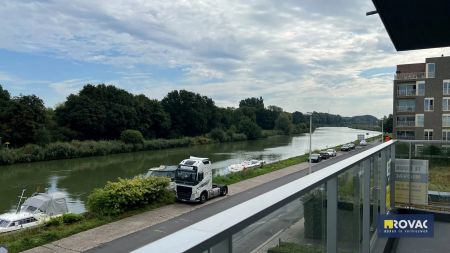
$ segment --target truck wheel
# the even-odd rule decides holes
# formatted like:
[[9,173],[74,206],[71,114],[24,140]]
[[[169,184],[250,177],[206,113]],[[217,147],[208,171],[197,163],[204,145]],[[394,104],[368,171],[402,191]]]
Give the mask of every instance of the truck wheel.
[[228,189],[225,185],[224,187],[221,187],[220,194],[220,196],[224,196],[227,195],[228,191]]
[[207,199],[207,195],[206,192],[203,192],[200,196],[200,204],[201,204],[205,203]]

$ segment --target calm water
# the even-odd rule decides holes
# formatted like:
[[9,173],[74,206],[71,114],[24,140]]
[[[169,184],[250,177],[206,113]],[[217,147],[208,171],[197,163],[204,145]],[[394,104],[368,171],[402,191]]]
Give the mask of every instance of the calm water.
[[[94,188],[101,187],[108,181],[116,180],[118,177],[127,178],[140,174],[146,173],[149,168],[161,165],[175,165],[191,155],[211,158],[215,175],[227,173],[225,169],[228,165],[252,158],[265,160],[271,162],[307,153],[309,145],[309,134],[297,136],[275,136],[263,140],[207,145],[156,151],[151,151],[86,158],[12,165],[8,166],[0,166],[0,214],[13,209],[17,203],[18,196],[23,188],[27,188],[26,195],[30,195],[36,191],[61,191],[66,193],[69,199],[69,210],[73,212],[84,212],[84,202],[87,196]],[[341,128],[329,127],[327,128],[319,128],[313,133],[312,140],[313,149],[321,149],[334,146],[355,140],[358,134],[369,133],[366,137],[370,137],[378,134],[378,132]]]

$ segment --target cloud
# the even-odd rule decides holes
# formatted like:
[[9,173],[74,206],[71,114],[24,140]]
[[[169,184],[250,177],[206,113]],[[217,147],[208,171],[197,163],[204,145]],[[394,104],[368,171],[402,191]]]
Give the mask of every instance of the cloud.
[[[53,57],[81,62],[106,64],[120,70],[119,77],[108,80],[76,75],[72,78],[50,83],[50,87],[61,95],[61,102],[68,93],[78,91],[85,82],[95,81],[114,84],[136,93],[144,93],[160,99],[170,90],[182,88],[202,93],[215,99],[221,106],[236,106],[240,99],[250,96],[263,96],[267,104],[276,104],[290,111],[325,111],[329,110],[346,115],[364,114],[371,113],[379,116],[391,112],[392,77],[389,71],[398,63],[423,62],[426,57],[450,53],[449,48],[396,53],[378,16],[365,17],[365,12],[374,9],[370,1],[346,0],[288,0],[284,1],[266,0],[252,0],[246,1],[230,0],[186,1],[105,0],[47,1],[29,0],[24,1],[3,1],[0,5],[1,26],[0,35],[0,47],[11,51],[43,54]],[[182,78],[158,78],[155,72],[162,69],[178,69],[182,74]],[[389,70],[368,75],[374,69]]]

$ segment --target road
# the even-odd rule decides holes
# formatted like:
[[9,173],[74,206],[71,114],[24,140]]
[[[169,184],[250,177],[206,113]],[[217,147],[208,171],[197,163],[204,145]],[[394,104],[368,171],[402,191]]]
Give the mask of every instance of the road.
[[[235,195],[230,196],[219,201],[204,206],[188,213],[183,214],[177,217],[147,228],[128,235],[104,244],[98,247],[91,249],[85,252],[100,253],[129,252],[152,242],[202,220],[271,190],[303,177],[309,172],[307,168],[284,177],[279,178]],[[263,219],[271,220],[267,222],[262,221],[247,229],[254,230],[251,234],[251,239],[245,240],[241,240],[237,239],[235,247],[239,247],[239,252],[250,252],[255,247],[269,239],[272,234],[267,231],[276,232],[277,229],[293,223],[302,218],[303,212],[294,212],[291,207],[288,212],[283,213],[283,218],[276,212]],[[312,167],[312,171],[317,171],[337,162],[343,160],[372,147],[378,144],[370,144],[365,147],[359,147],[349,152],[338,152],[338,156],[321,162],[316,164]],[[187,205],[196,205],[187,203]]]

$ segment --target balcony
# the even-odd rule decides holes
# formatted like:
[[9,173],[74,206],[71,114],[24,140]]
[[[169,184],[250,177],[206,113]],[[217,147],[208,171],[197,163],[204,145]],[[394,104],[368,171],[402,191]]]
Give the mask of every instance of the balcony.
[[404,106],[406,105],[400,106],[401,105],[397,106],[397,112],[415,112],[415,106]]
[[415,121],[397,121],[397,122],[396,126],[399,127],[415,127]]
[[426,77],[426,73],[424,72],[413,72],[411,73],[399,73],[395,75],[395,80],[412,80],[425,79]]
[[397,96],[416,96],[416,91],[415,89],[413,90],[397,90]]
[[389,141],[284,185],[225,210],[219,210],[213,215],[133,251],[133,253],[160,252],[188,253],[204,252],[242,253],[295,252],[325,252],[329,253],[344,252],[448,252],[448,235],[450,228],[449,220],[441,220],[436,214],[433,238],[389,238],[389,240],[377,236],[378,231],[379,215],[388,213],[411,214],[424,212],[445,215],[450,213],[450,187],[443,177],[450,167],[450,151],[444,147],[450,146],[450,142],[436,141]]

